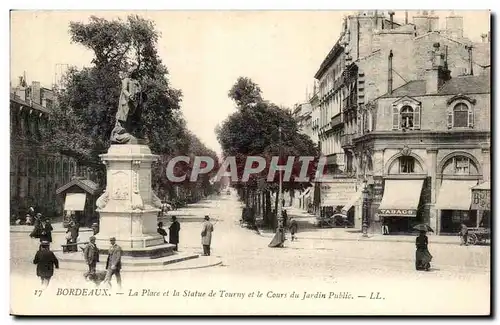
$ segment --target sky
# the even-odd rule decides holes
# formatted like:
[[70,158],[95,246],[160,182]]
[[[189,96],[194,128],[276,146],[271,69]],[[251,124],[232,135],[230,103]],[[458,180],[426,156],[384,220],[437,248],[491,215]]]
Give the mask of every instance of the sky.
[[[226,95],[239,76],[249,77],[261,87],[265,99],[290,108],[306,99],[307,94],[312,92],[314,76],[324,58],[337,40],[340,32],[343,16],[350,12],[326,11],[113,11],[14,11],[11,15],[11,81],[14,86],[18,77],[25,72],[29,83],[39,80],[43,86],[50,87],[54,81],[61,64],[73,65],[78,67],[89,66],[92,58],[92,52],[79,45],[70,43],[68,28],[71,21],[87,22],[89,16],[94,15],[108,19],[124,18],[132,12],[154,21],[161,37],[158,43],[159,54],[169,71],[172,86],[183,91],[183,99],[181,105],[188,126],[208,147],[221,152],[213,129],[235,110],[234,104]],[[464,18],[464,35],[475,41],[480,41],[480,34],[489,31],[489,12],[459,12]],[[440,17],[440,24],[443,28],[448,11],[436,12]],[[396,10],[395,21],[403,22],[404,12]]]

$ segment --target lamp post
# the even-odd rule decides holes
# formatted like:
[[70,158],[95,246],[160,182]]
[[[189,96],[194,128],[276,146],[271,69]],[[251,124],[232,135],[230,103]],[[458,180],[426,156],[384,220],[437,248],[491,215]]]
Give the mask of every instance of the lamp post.
[[[282,174],[280,169],[279,172],[279,180],[278,201],[277,213],[278,223],[278,232],[283,232],[283,226],[282,205]],[[282,130],[280,126],[278,129],[279,133],[279,159],[281,159],[281,134]]]
[[366,178],[363,183],[362,197],[363,201],[362,206],[362,236],[364,237],[368,237],[368,211],[369,207],[368,202],[368,191]]

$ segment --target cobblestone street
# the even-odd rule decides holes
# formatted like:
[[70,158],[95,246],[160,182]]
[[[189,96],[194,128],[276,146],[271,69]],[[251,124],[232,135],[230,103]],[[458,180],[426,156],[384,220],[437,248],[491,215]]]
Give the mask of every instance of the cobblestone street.
[[[414,243],[404,242],[348,240],[337,240],[333,238],[315,239],[304,238],[294,242],[287,241],[284,249],[274,249],[266,247],[271,238],[240,227],[239,222],[241,206],[234,195],[211,199],[190,207],[191,222],[188,217],[181,220],[180,251],[201,252],[200,237],[201,226],[198,220],[206,214],[211,216],[214,224],[213,255],[222,259],[222,265],[214,267],[181,271],[132,273],[123,270],[124,292],[131,288],[162,288],[179,291],[219,289],[234,292],[258,290],[262,292],[288,292],[341,291],[370,296],[371,292],[380,292],[387,299],[393,299],[393,308],[387,309],[387,303],[383,308],[387,314],[408,313],[421,309],[412,298],[423,294],[429,298],[427,312],[454,313],[487,312],[489,307],[490,246],[473,246],[463,247],[456,244],[432,244],[431,238],[430,250],[434,257],[431,272],[417,272],[414,268]],[[30,313],[42,312],[44,303],[33,292],[39,284],[31,261],[38,244],[25,233],[11,233],[12,307],[21,312],[20,307],[27,304],[27,296],[39,301],[30,309]],[[99,303],[103,297],[87,297],[88,301],[79,297],[65,297],[56,295],[59,288],[89,287],[82,279],[82,272],[66,270],[62,264],[44,295],[54,295],[51,304],[61,301],[61,313],[74,313],[81,309],[87,313],[98,312],[103,307]],[[226,300],[220,312],[233,312],[237,314],[255,312],[269,312],[269,304],[274,304],[270,297],[263,304],[253,303],[246,307]],[[309,307],[316,313],[335,314],[349,314],[356,310],[355,306],[344,301],[334,303],[342,309],[331,308],[331,302],[319,300]],[[185,305],[176,303],[176,309],[165,313],[182,313],[195,306],[191,312],[203,314],[207,312],[201,300],[185,300]],[[442,299],[458,296],[475,296],[482,299],[457,301],[456,305],[442,305]],[[129,303],[123,299],[123,303],[109,304],[107,312],[117,313]],[[363,307],[366,313],[375,312],[376,300],[365,300]],[[134,307],[134,311],[150,312],[155,308],[141,299],[141,307]],[[285,313],[298,301],[292,300],[288,306],[276,304],[276,313]],[[331,233],[331,230],[316,229],[316,232]],[[72,298],[78,298],[78,304],[69,303]],[[85,308],[80,306],[85,300]],[[187,211],[176,211],[181,214]],[[208,259],[200,255],[200,259]]]

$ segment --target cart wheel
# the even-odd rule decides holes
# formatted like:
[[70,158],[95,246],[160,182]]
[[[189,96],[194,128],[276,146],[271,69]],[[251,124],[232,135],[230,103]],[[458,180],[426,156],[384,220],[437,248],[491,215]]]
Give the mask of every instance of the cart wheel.
[[467,239],[468,243],[469,243],[473,245],[477,244],[478,240],[477,236],[474,234],[469,234],[468,237],[468,241]]

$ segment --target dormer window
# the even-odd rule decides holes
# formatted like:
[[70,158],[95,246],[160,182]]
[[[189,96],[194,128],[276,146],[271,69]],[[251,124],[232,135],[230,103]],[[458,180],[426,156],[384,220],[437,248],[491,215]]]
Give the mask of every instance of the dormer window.
[[410,106],[404,106],[401,110],[401,128],[404,129],[412,129],[414,125],[414,111],[412,107]]
[[474,112],[473,108],[476,102],[476,100],[467,96],[458,94],[447,101],[448,106],[447,115],[447,122],[448,128],[474,128]]
[[421,115],[421,103],[411,98],[408,97],[397,100],[392,106],[393,117],[392,130],[416,130],[420,129]]
[[473,128],[473,111],[471,107],[463,102],[455,104],[450,110],[449,108],[448,117],[448,128]]

